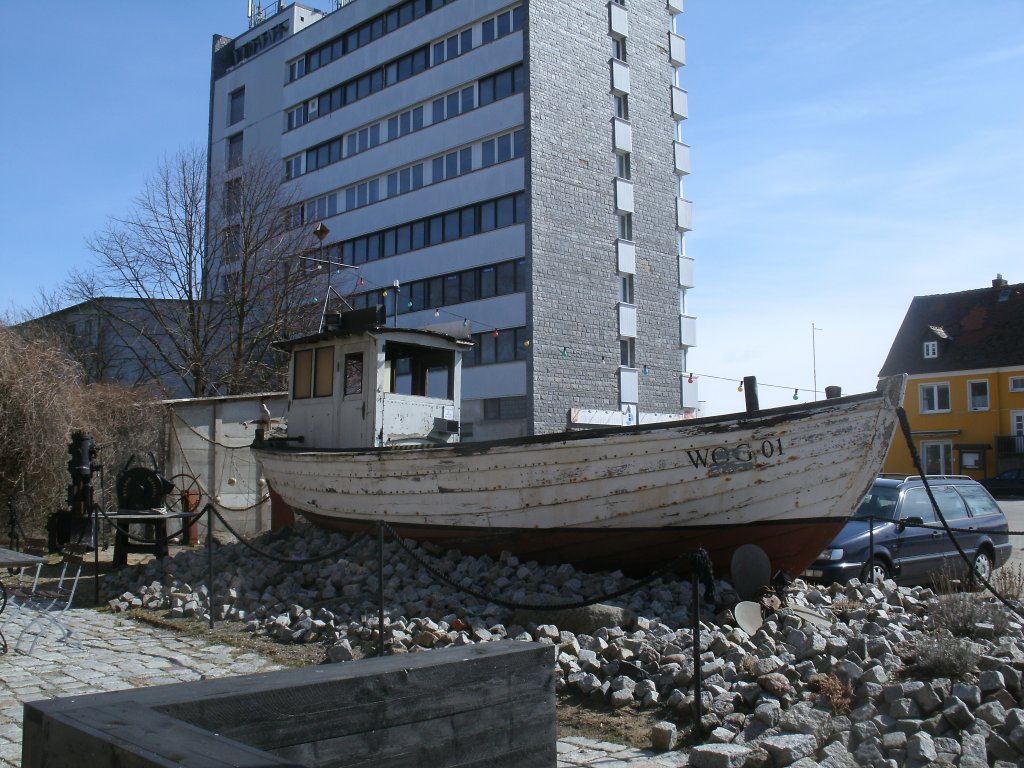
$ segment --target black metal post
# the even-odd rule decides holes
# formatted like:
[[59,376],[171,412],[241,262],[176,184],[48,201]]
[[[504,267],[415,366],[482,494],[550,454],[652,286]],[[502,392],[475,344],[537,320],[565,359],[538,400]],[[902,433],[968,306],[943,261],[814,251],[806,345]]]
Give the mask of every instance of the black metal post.
[[99,606],[99,511],[99,507],[94,504],[92,508],[93,530],[94,558],[94,605]]
[[875,516],[869,517],[869,544],[867,570],[867,574],[868,578],[873,585],[875,581],[874,576],[874,541],[873,532],[875,520]]
[[205,509],[208,522],[208,536],[207,540],[208,550],[208,578],[209,600],[209,625],[210,631],[214,629],[213,599],[214,585],[214,562],[213,539],[214,515],[209,503]]
[[700,579],[695,559],[691,557],[691,576],[693,600],[692,621],[694,677],[694,694],[693,713],[695,734],[699,736],[702,732],[702,715],[703,711],[701,667],[700,634],[700,608],[699,585]]
[[745,406],[747,412],[754,412],[759,410],[759,402],[757,386],[757,381],[755,376],[746,376],[743,380],[743,386],[745,398]]
[[384,657],[384,624],[385,620],[384,601],[384,525],[382,521],[379,526],[379,541],[378,564],[379,585],[378,594],[378,657]]

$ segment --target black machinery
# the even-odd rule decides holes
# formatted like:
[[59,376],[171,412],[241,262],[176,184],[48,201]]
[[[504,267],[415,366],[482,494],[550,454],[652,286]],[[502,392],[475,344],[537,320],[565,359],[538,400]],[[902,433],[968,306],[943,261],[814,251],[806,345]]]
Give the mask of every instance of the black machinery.
[[67,450],[71,457],[67,465],[72,480],[67,488],[68,509],[57,511],[47,518],[48,550],[52,553],[69,544],[87,545],[92,543],[93,533],[92,527],[94,499],[93,476],[102,470],[102,465],[97,463],[98,451],[90,433],[74,431]]
[[[132,466],[135,456],[131,457],[117,478],[116,488],[118,512],[110,518],[115,526],[115,543],[112,565],[116,568],[126,565],[128,552],[150,552],[160,558],[168,555],[167,513],[166,503],[168,495],[175,486],[157,470],[155,458],[151,454],[152,468],[141,466]],[[151,539],[137,539],[128,532],[132,524],[143,526],[150,532]]]

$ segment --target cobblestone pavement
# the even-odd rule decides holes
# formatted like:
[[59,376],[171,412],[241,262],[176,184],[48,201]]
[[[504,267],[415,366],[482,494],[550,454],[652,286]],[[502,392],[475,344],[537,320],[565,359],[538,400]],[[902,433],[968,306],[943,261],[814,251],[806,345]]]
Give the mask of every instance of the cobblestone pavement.
[[[41,699],[261,672],[281,668],[259,655],[88,609],[70,609],[65,615],[65,622],[72,632],[70,642],[59,642],[59,634],[42,635],[30,656],[16,651],[15,646],[29,618],[27,614],[10,608],[0,618],[0,625],[10,645],[10,653],[0,656],[0,768],[21,766],[22,704]],[[571,736],[558,742],[558,768],[602,767],[658,768],[687,764],[681,753],[656,753]],[[27,634],[22,648],[26,650],[32,636]]]

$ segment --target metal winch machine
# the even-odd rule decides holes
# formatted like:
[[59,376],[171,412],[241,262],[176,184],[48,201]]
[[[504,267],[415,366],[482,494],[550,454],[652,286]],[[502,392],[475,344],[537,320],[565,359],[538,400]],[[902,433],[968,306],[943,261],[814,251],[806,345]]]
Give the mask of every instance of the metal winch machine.
[[[66,546],[96,546],[97,536],[93,526],[99,526],[101,514],[115,529],[113,563],[114,569],[126,566],[128,553],[150,553],[158,557],[167,556],[169,539],[184,534],[194,513],[197,498],[191,488],[172,495],[176,485],[159,471],[154,456],[150,456],[153,466],[134,465],[135,457],[131,457],[117,477],[116,484],[117,512],[104,514],[94,500],[93,480],[97,474],[102,478],[103,466],[97,462],[98,450],[90,433],[75,431],[67,450],[72,457],[68,463],[71,482],[68,487],[68,509],[52,513],[47,521],[49,551],[55,552]],[[168,534],[167,526],[168,520],[181,520],[183,530]]]

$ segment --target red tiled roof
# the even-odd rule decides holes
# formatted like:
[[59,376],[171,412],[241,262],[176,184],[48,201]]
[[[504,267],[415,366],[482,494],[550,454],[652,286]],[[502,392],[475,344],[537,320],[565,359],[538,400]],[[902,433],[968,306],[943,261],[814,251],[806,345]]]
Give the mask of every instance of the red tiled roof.
[[[952,293],[914,297],[878,376],[886,376],[900,373],[921,374],[1000,367],[1024,366],[1024,283]],[[939,357],[926,359],[923,354],[923,343],[930,340],[938,341]]]

